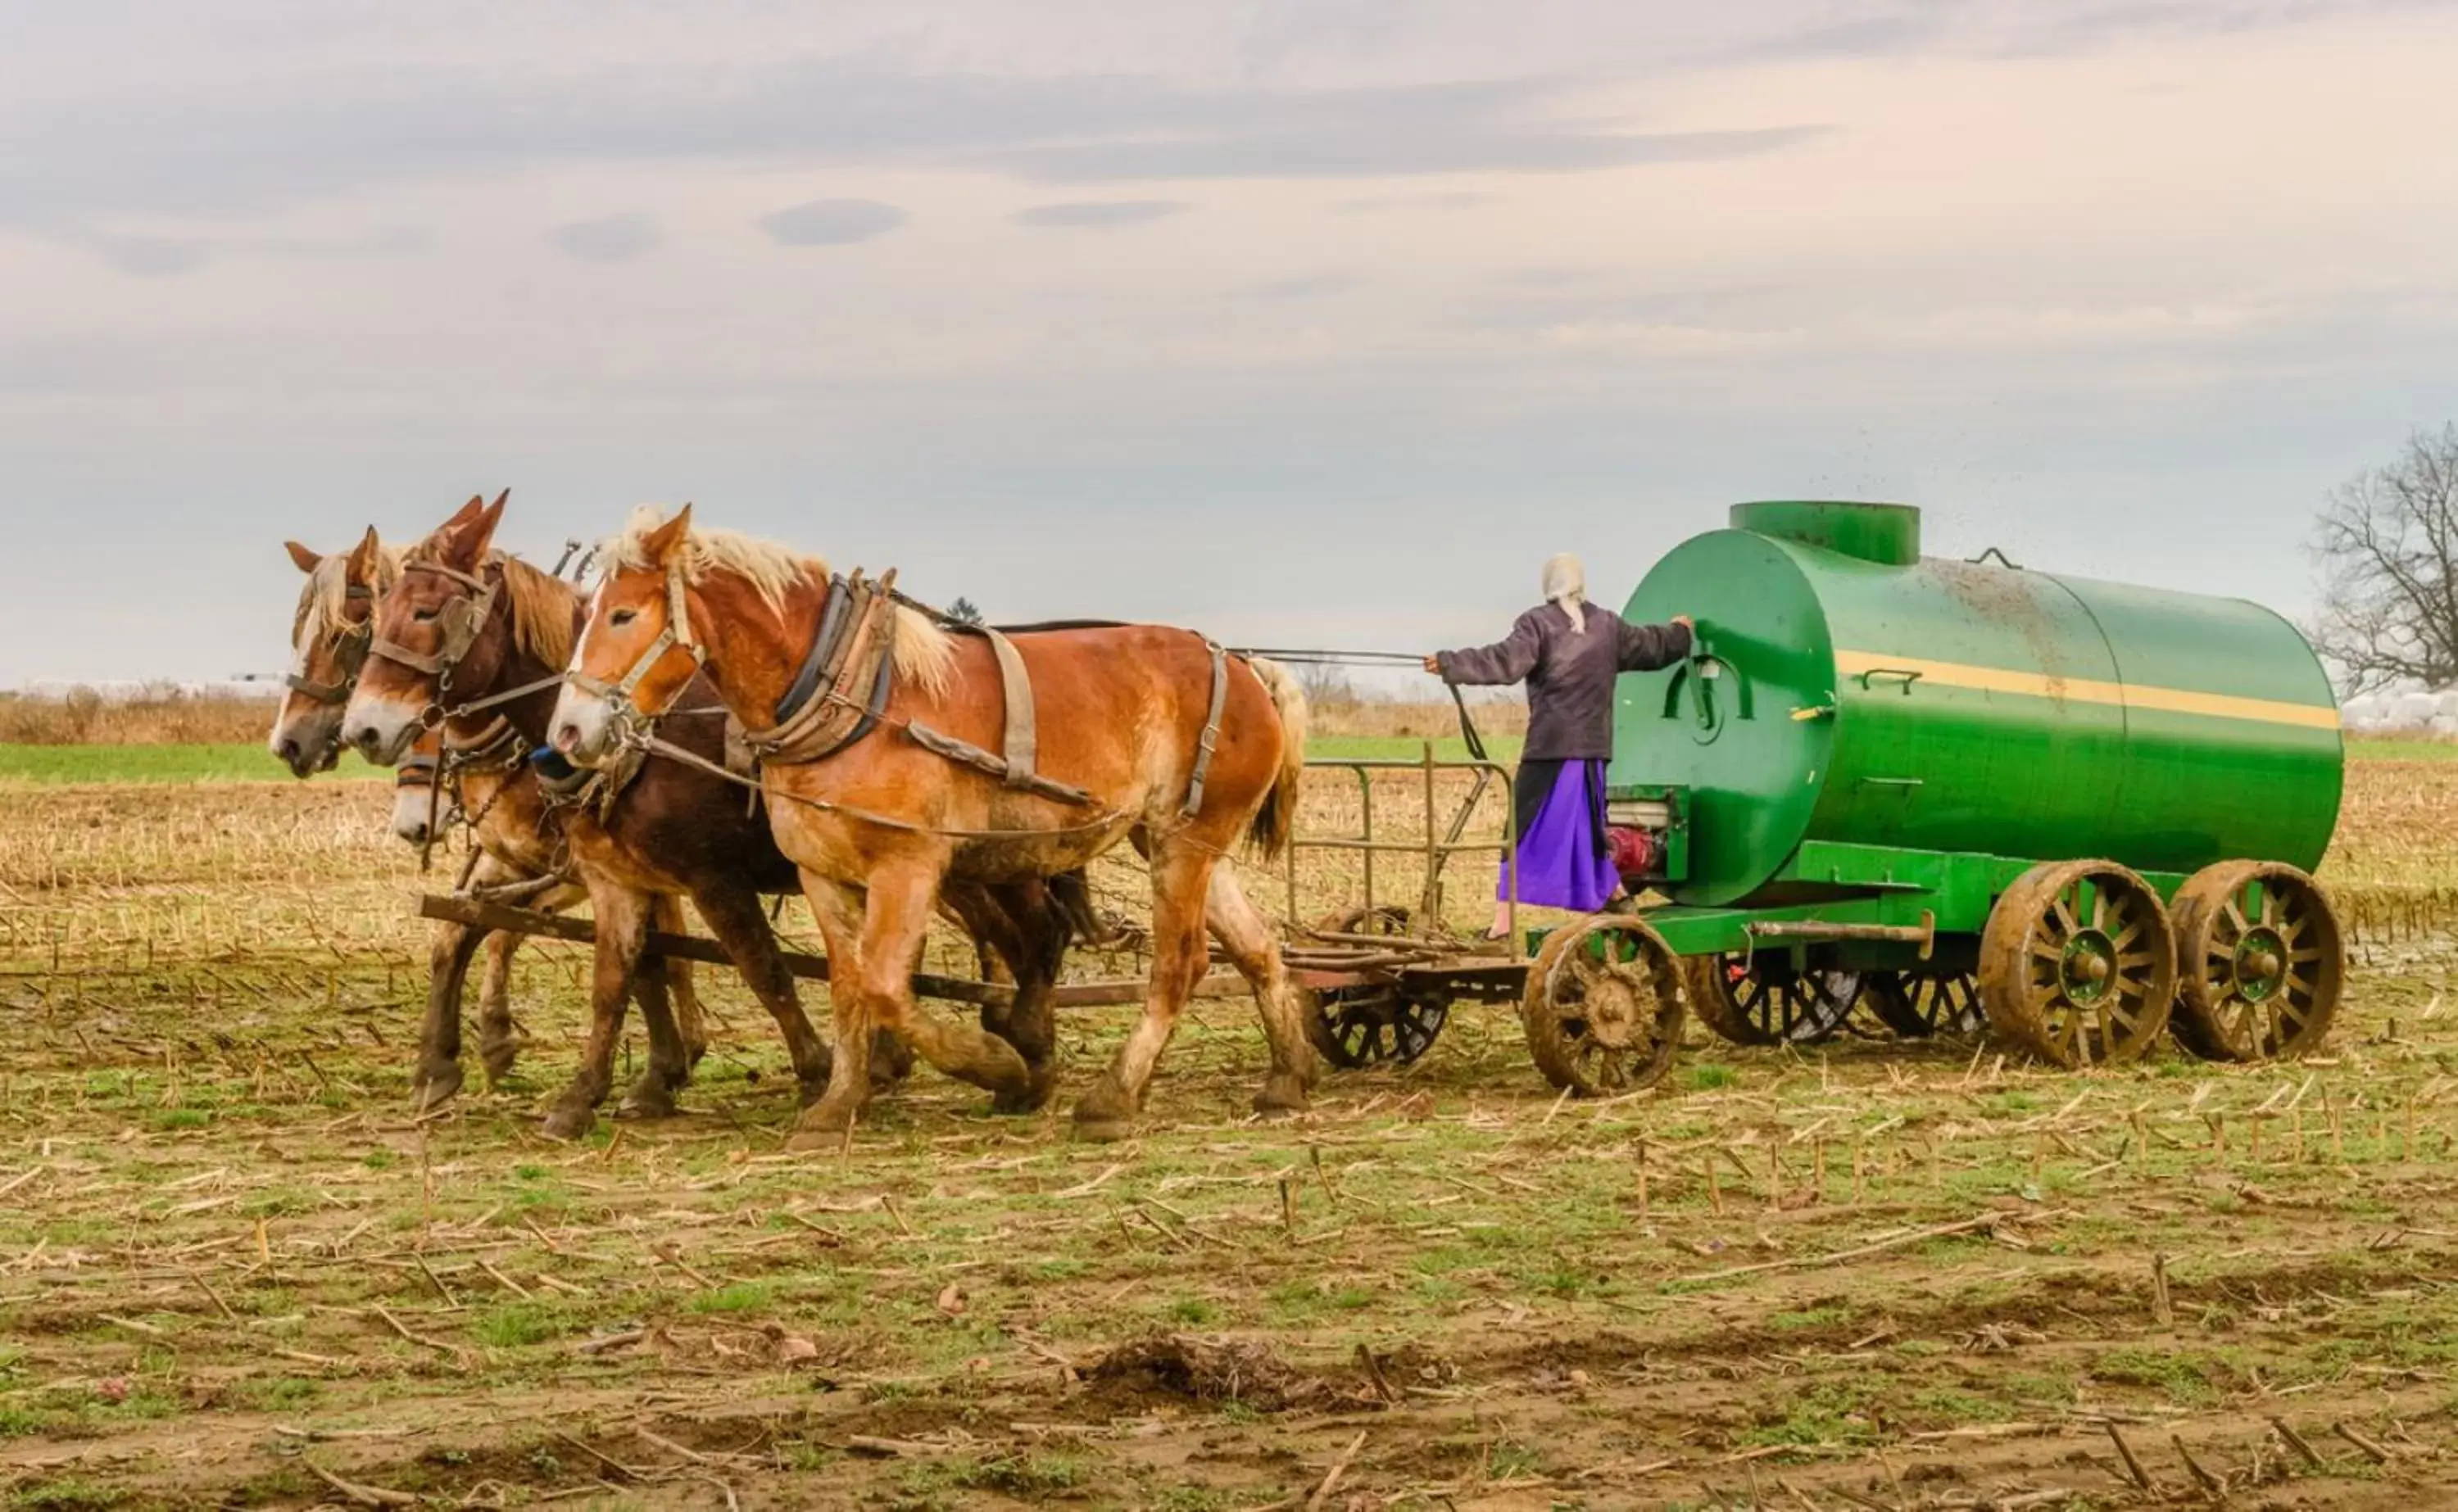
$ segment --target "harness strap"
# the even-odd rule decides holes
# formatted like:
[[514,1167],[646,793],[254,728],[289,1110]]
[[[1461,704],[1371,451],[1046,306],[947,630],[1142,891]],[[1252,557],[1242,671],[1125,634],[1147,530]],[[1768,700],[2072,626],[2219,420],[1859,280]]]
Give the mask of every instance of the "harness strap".
[[403,571],[424,571],[448,578],[471,590],[475,596],[457,598],[448,603],[438,614],[441,640],[437,653],[422,653],[381,636],[372,636],[367,653],[434,677],[447,677],[466,654],[491,615],[499,584],[434,561],[417,561],[404,564]]
[[1017,649],[1006,634],[989,627],[949,622],[944,628],[953,632],[982,635],[989,644],[1001,676],[1004,709],[1003,755],[998,755],[913,720],[905,725],[908,736],[927,751],[1000,778],[1007,787],[1078,806],[1094,801],[1088,790],[1043,777],[1037,770],[1037,712],[1030,674]]
[[1180,812],[1182,818],[1193,818],[1201,811],[1209,767],[1214,756],[1224,711],[1227,682],[1226,652],[1221,646],[1207,639],[1205,643],[1211,657],[1211,686],[1209,707],[1205,724],[1199,735],[1190,777],[1188,795]]
[[[893,594],[893,569],[876,584],[867,583],[859,572],[832,584],[829,608],[823,611],[822,632],[814,649],[817,669],[811,679],[817,692],[768,730],[745,733],[742,743],[759,760],[796,765],[822,759],[862,739],[880,723],[891,690],[897,607]],[[838,618],[838,632],[832,638],[827,632],[829,618]],[[840,617],[832,612],[841,599],[845,606]],[[805,673],[811,672],[812,657],[806,657]]]
[[992,841],[1063,838],[1105,829],[1123,821],[1128,816],[1110,809],[1094,818],[1073,826],[1048,829],[967,830],[929,825],[786,791],[769,789],[759,780],[739,776],[720,765],[654,735],[635,735],[631,741],[650,753],[685,764],[737,785],[763,792],[766,797],[890,830],[949,839]]

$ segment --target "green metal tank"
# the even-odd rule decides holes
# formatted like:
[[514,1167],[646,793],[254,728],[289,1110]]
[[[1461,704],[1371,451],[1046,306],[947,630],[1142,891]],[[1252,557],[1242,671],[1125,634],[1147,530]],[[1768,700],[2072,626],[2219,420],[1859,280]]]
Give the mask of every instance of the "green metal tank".
[[[1665,556],[1627,602],[1634,623],[1695,615],[1701,634],[1687,664],[1620,679],[1612,787],[1617,799],[1677,794],[1686,857],[1668,891],[1680,905],[1758,907],[1816,901],[1825,880],[1800,865],[1805,842],[2052,861],[2094,857],[2171,879],[2228,859],[2260,859],[2312,870],[2331,839],[2342,797],[2343,748],[2333,691],[2312,650],[2285,619],[2250,603],[2069,578],[2009,565],[1923,559],[1917,509],[1846,502],[1739,505],[1730,528],[1697,537]],[[1833,876],[1838,891],[1867,880]]]

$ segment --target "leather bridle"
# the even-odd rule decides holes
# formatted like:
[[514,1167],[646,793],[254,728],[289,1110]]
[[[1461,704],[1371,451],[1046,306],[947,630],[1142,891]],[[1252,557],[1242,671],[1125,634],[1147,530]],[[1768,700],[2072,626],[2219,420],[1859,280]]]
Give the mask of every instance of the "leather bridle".
[[693,631],[688,611],[683,569],[678,562],[667,568],[668,623],[620,679],[610,682],[574,669],[563,676],[568,684],[609,704],[615,722],[630,732],[645,731],[673,711],[673,704],[690,685],[691,678],[679,684],[665,707],[653,711],[642,709],[632,698],[636,689],[671,652],[679,648],[691,657],[696,669],[704,668],[707,654]]
[[448,600],[438,611],[439,649],[432,654],[418,652],[377,634],[371,638],[366,653],[436,678],[438,700],[427,709],[426,722],[431,727],[447,715],[441,697],[450,692],[453,674],[492,615],[499,584],[431,560],[404,563],[403,572],[421,571],[444,577],[470,590]]
[[360,669],[367,656],[373,638],[372,592],[366,586],[352,584],[345,590],[345,599],[370,603],[368,617],[332,632],[332,644],[338,680],[329,684],[315,683],[295,671],[285,675],[283,684],[292,691],[319,704],[330,705],[345,703],[354,690]]

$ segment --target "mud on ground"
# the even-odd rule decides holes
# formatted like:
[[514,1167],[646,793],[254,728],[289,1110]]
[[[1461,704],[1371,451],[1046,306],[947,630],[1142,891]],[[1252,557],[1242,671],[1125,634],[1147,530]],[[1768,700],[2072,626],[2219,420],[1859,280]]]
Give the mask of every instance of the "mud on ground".
[[[791,1086],[756,1008],[729,983],[707,987],[726,1032],[675,1121],[606,1124],[578,1148],[543,1141],[532,1115],[572,1065],[581,956],[541,946],[518,978],[527,1052],[513,1079],[422,1124],[405,1113],[418,968],[397,900],[415,882],[395,852],[367,850],[347,880],[298,861],[302,842],[346,858],[382,794],[281,789],[144,800],[73,791],[45,798],[46,845],[14,819],[1,842],[0,1495],[10,1507],[387,1506],[1402,1508],[1717,1507],[2425,1507],[2458,1483],[2458,1012],[2444,1002],[2452,951],[2427,913],[2371,946],[2329,1054],[2298,1067],[2220,1069],[2178,1057],[2080,1077],[2028,1068],[1973,1045],[1851,1037],[1807,1054],[1693,1043],[1660,1091],[1602,1106],[1559,1103],[1534,1079],[1508,1013],[1469,1007],[1418,1067],[1327,1079],[1310,1116],[1260,1125],[1243,1113],[1263,1065],[1250,1012],[1216,1003],[1191,1016],[1133,1144],[1074,1145],[1060,1115],[1010,1121],[927,1072],[886,1100],[838,1158],[781,1156]],[[1085,1086],[1127,1021],[1106,1009],[1065,1018],[1068,1091]]]

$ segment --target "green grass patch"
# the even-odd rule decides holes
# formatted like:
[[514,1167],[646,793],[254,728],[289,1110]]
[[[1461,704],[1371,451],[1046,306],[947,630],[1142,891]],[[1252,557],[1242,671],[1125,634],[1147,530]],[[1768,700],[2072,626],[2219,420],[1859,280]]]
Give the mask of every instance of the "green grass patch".
[[[42,745],[0,744],[0,783],[60,784],[136,784],[249,782],[286,783],[298,780],[260,745],[252,744]],[[388,777],[351,754],[331,773],[322,774],[314,780],[366,780]]]
[[774,1301],[775,1284],[765,1281],[744,1281],[731,1284],[694,1295],[687,1304],[692,1311],[704,1314],[758,1311],[768,1307]]
[[526,1347],[552,1340],[569,1331],[573,1321],[569,1312],[559,1304],[528,1300],[505,1302],[479,1315],[470,1326],[473,1336],[488,1346],[507,1349]]

